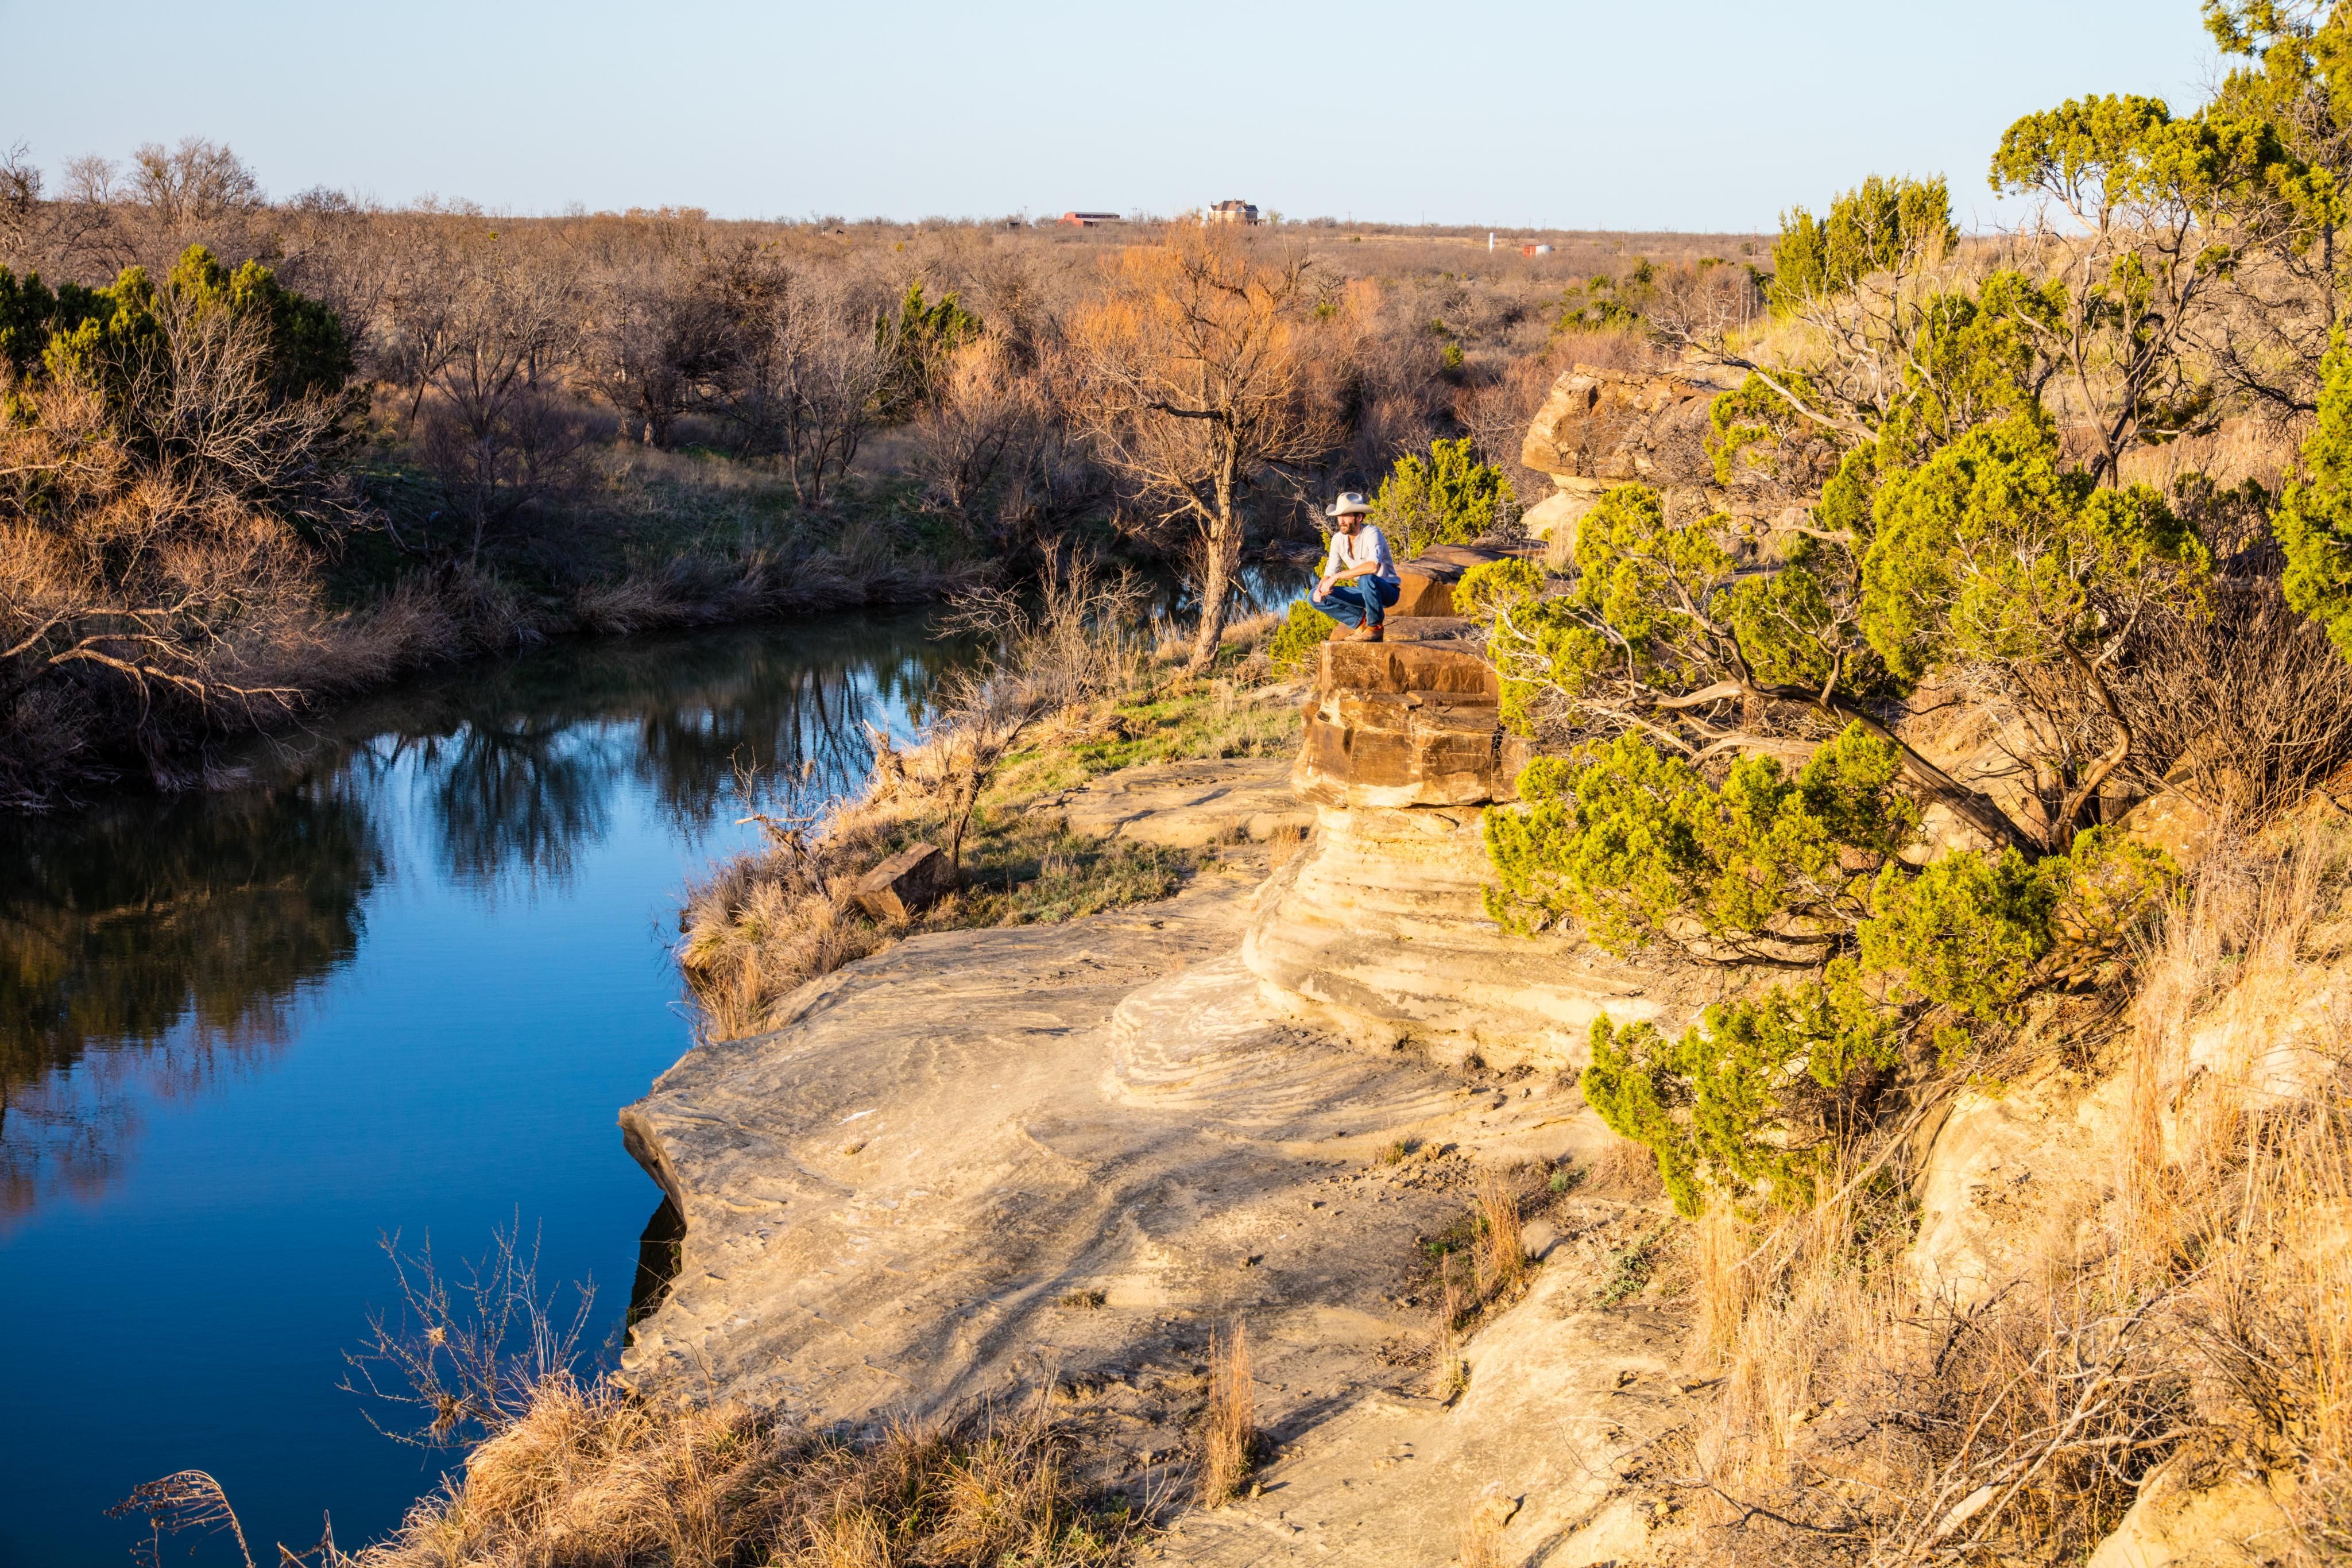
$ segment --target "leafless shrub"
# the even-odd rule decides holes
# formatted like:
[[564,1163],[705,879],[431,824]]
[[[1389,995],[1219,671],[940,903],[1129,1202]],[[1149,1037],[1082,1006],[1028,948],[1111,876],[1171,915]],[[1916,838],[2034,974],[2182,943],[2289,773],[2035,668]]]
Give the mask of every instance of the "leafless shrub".
[[2352,668],[2319,627],[2288,607],[2274,577],[2225,578],[2215,583],[2212,617],[2200,622],[2169,616],[2147,627],[2137,649],[2131,675],[2116,694],[2144,753],[2133,782],[2147,793],[2176,789],[2218,817],[2252,831],[2291,808],[2352,758]]
[[1237,1495],[1254,1466],[1259,1436],[1255,1423],[1250,1355],[1244,1324],[1236,1318],[1222,1335],[1213,1333],[1210,1348],[1208,1397],[1203,1424],[1201,1498],[1204,1506],[1216,1507]]
[[43,216],[43,175],[38,166],[31,161],[27,146],[20,141],[0,152],[0,265],[13,265],[32,247]]
[[[0,742],[0,791],[38,800],[51,781],[41,737],[61,722],[80,734],[129,735],[160,768],[166,732],[220,717],[245,724],[289,711],[300,698],[289,672],[318,638],[317,587],[292,528],[235,493],[243,444],[228,419],[179,447],[171,465],[139,459],[117,433],[114,415],[97,391],[59,382],[16,396],[33,418],[0,424],[0,712],[24,713],[28,723]],[[157,423],[186,434],[187,424],[158,415]]]
[[241,1525],[219,1482],[206,1471],[189,1469],[147,1482],[108,1511],[111,1517],[123,1517],[134,1512],[146,1515],[151,1530],[150,1541],[135,1553],[138,1560],[161,1568],[163,1538],[191,1531],[205,1534],[226,1530],[233,1541],[247,1568],[253,1568],[253,1558]]
[[198,225],[254,214],[264,206],[264,195],[256,174],[226,144],[190,135],[170,150],[158,143],[144,143],[133,152],[129,177],[131,199],[143,206],[153,223],[174,235]]
[[1034,460],[1048,410],[1041,380],[1020,371],[1009,344],[1001,337],[983,335],[958,347],[945,371],[938,395],[925,402],[915,416],[916,471],[925,482],[933,503],[971,529],[977,507],[1001,479],[1018,476]]
[[502,251],[492,237],[476,243],[447,258],[446,273],[421,292],[409,340],[417,381],[413,409],[420,415],[420,453],[466,528],[466,559],[478,565],[484,540],[532,506],[575,482],[582,434],[566,409],[539,384],[541,363],[557,356],[573,329],[571,285]]
[[949,624],[990,639],[994,650],[975,665],[949,673],[934,692],[922,753],[944,811],[950,860],[956,862],[976,803],[1007,754],[1040,719],[1137,685],[1146,653],[1141,635],[1142,588],[1128,571],[1108,576],[1086,556],[1048,556],[1033,595],[1000,587],[982,587],[959,601]]
[[554,398],[519,386],[476,405],[434,402],[425,408],[416,431],[416,450],[458,519],[467,564],[478,565],[484,542],[509,528],[532,508],[560,498],[580,483],[583,436],[577,419]]
[[773,1007],[805,981],[873,952],[892,936],[850,906],[851,883],[883,854],[920,836],[960,861],[977,804],[1010,751],[1045,722],[1142,686],[1148,678],[1141,586],[1126,573],[1108,574],[1084,558],[1055,557],[1033,592],[984,587],[960,600],[955,624],[990,640],[991,653],[933,690],[922,740],[905,753],[876,735],[874,773],[863,797],[820,807],[811,780],[745,773],[737,796],[770,842],[761,852],[729,862],[689,894],[677,957],[710,1031],[728,1039],[766,1028]]
[[372,1312],[363,1345],[345,1356],[352,1372],[343,1386],[378,1405],[415,1413],[413,1418],[387,1427],[369,1410],[370,1424],[402,1441],[436,1448],[507,1432],[530,1415],[542,1387],[572,1379],[594,1299],[593,1286],[573,1285],[574,1309],[567,1315],[559,1311],[560,1290],[541,1287],[538,1274],[538,1239],[523,1244],[519,1222],[495,1230],[488,1251],[464,1263],[457,1280],[444,1278],[434,1260],[429,1243],[414,1254],[401,1251],[397,1234],[382,1239],[382,1247],[394,1271],[400,1300],[397,1316]]
[[837,281],[800,277],[785,289],[770,336],[749,361],[769,391],[763,409],[767,439],[781,453],[796,496],[805,504],[818,505],[850,470],[876,418],[877,400],[897,358],[892,319],[880,316],[856,290]]

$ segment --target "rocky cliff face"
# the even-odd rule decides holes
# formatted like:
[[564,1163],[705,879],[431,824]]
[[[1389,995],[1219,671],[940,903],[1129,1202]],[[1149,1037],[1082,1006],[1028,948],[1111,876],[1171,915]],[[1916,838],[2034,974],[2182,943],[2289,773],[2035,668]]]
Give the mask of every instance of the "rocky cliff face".
[[1291,1015],[1376,1044],[1412,1041],[1447,1060],[1475,1054],[1496,1067],[1580,1068],[1592,1019],[1603,1010],[1621,1019],[1659,1017],[1690,980],[1663,967],[1622,963],[1567,937],[1512,937],[1486,915],[1481,894],[1488,874],[1479,820],[1488,803],[1512,799],[1528,747],[1498,724],[1496,675],[1483,658],[1463,648],[1434,645],[1336,643],[1325,646],[1306,716],[1306,738],[1291,778],[1296,795],[1317,810],[1317,829],[1307,848],[1262,890],[1242,953],[1274,1004]]
[[1554,495],[1531,506],[1523,521],[1529,533],[1551,540],[1557,560],[1572,541],[1574,526],[1607,489],[1628,483],[1644,483],[1659,492],[1673,517],[1695,517],[1718,512],[1759,516],[1778,509],[1778,496],[1766,494],[1761,475],[1735,469],[1731,487],[1718,484],[1706,444],[1713,398],[1739,385],[1739,371],[1696,364],[1676,371],[1643,374],[1575,365],[1560,375],[1532,422],[1523,444],[1521,463],[1553,478]]

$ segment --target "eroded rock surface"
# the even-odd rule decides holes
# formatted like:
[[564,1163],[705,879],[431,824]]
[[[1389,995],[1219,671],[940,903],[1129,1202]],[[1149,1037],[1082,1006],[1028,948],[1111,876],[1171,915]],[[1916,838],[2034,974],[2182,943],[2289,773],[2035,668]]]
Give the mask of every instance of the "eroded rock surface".
[[[1425,1343],[1427,1315],[1398,1300],[1422,1260],[1417,1239],[1457,1220],[1468,1204],[1473,1158],[1548,1158],[1598,1146],[1605,1136],[1569,1084],[1467,1081],[1412,1053],[1369,1053],[1267,1014],[1256,982],[1234,956],[1263,858],[1203,873],[1175,900],[1055,926],[920,936],[809,987],[776,1031],[693,1050],[623,1116],[632,1147],[686,1216],[680,1272],[664,1301],[636,1326],[623,1373],[643,1388],[778,1406],[818,1422],[933,1413],[1055,1379],[1072,1415],[1147,1488],[1188,1465],[1206,1336],[1213,1324],[1242,1317],[1253,1336],[1268,1426],[1301,1433],[1373,1389],[1412,1385],[1393,1347]],[[1392,1168],[1379,1151],[1408,1135],[1426,1153]]]
[[1407,1040],[1456,1060],[1473,1051],[1496,1066],[1580,1067],[1591,1022],[1603,1010],[1621,1020],[1658,1017],[1686,1006],[1687,979],[1663,967],[1622,962],[1564,936],[1507,936],[1486,912],[1482,892],[1491,874],[1479,830],[1485,806],[1511,798],[1528,754],[1524,742],[1500,727],[1494,668],[1468,651],[1353,643],[1323,650],[1293,786],[1300,799],[1318,807],[1318,828],[1306,851],[1266,886],[1243,950],[1244,962],[1267,985],[1269,1000],[1290,1015],[1359,1039],[1389,1044]]
[[1088,834],[1167,847],[1195,849],[1243,838],[1263,842],[1286,829],[1302,833],[1312,826],[1312,812],[1294,798],[1289,787],[1290,764],[1286,759],[1259,758],[1188,761],[1121,769],[1038,803],[1038,810],[1060,810],[1073,830]]
[[1753,516],[1777,509],[1778,496],[1766,496],[1755,472],[1735,467],[1730,487],[1719,483],[1707,445],[1712,400],[1739,384],[1739,371],[1695,364],[1667,372],[1633,373],[1579,364],[1561,373],[1537,413],[1523,442],[1522,463],[1553,478],[1555,494],[1531,505],[1521,522],[1532,536],[1549,540],[1555,560],[1572,549],[1575,527],[1606,490],[1625,483],[1644,483],[1658,492],[1670,516],[1679,520],[1721,512]]

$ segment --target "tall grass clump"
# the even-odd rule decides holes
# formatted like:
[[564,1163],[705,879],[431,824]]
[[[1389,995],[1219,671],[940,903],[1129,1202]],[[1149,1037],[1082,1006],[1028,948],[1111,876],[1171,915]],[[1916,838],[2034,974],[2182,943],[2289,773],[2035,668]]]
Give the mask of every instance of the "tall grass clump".
[[1245,1325],[1236,1319],[1223,1334],[1213,1334],[1210,1351],[1207,1405],[1203,1422],[1201,1500],[1205,1506],[1216,1507],[1237,1496],[1255,1466],[1259,1436],[1255,1421],[1250,1352]]

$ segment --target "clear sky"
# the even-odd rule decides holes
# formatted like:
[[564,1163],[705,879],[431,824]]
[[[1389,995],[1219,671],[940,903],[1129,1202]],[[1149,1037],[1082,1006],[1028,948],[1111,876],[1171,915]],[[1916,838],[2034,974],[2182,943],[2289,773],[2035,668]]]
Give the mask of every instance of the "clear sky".
[[229,141],[278,196],[321,183],[394,204],[431,193],[520,212],[682,204],[729,216],[1036,214],[1075,207],[1169,213],[1234,195],[1288,214],[1590,228],[1759,229],[1793,201],[1818,204],[1870,172],[1947,172],[1962,224],[1993,214],[1983,171],[2001,130],[2018,115],[2084,92],[2137,90],[2193,106],[2214,72],[2196,0],[1458,0],[1449,4],[1217,0],[1159,3],[667,0],[110,1],[105,5],[0,0],[0,144],[25,141],[41,164],[197,133]]

